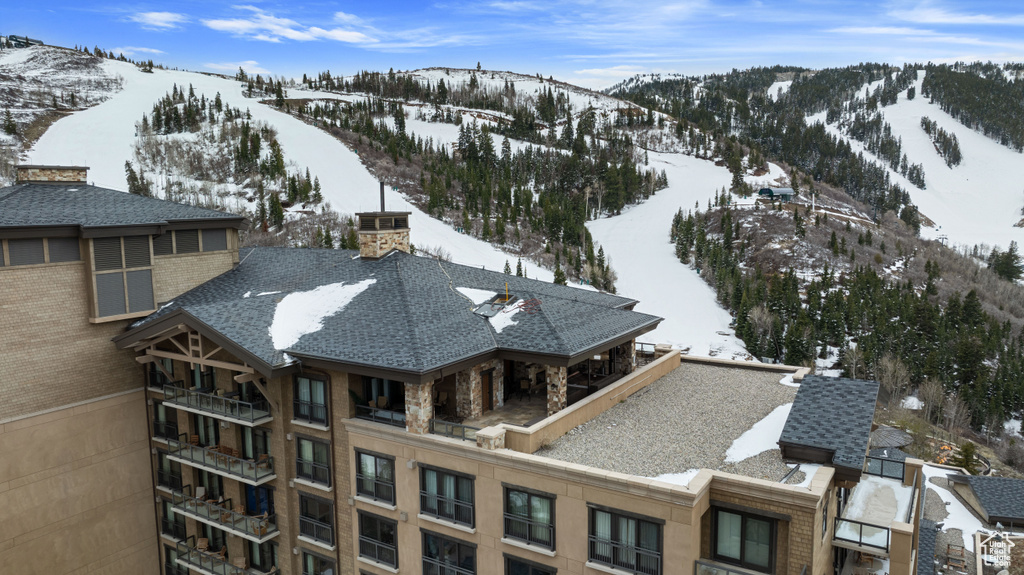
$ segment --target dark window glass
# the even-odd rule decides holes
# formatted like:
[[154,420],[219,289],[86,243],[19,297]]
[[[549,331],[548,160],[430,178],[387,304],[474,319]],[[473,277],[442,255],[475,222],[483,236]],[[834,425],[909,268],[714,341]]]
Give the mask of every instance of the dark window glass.
[[124,244],[125,268],[129,268],[147,267],[151,265],[150,252],[150,241],[149,236],[126,236],[123,238]]
[[325,485],[330,487],[330,447],[328,443],[300,437],[297,440],[297,477]]
[[293,419],[324,425],[328,423],[326,399],[326,381],[298,375],[295,379],[293,409]]
[[633,516],[595,508],[590,508],[589,560],[631,573],[646,575],[659,575],[661,571],[661,525]]
[[226,547],[226,532],[222,530],[207,524],[200,524],[203,537],[207,538],[209,542],[209,550],[212,552],[216,552]]
[[50,238],[46,241],[48,245],[49,261],[51,263],[78,261],[82,260],[81,259],[79,238]]
[[164,499],[161,502],[162,511],[161,522],[161,533],[180,540],[184,540],[186,536],[185,517],[175,513],[171,501]]
[[[152,270],[148,269],[128,271],[125,273],[126,277],[129,312],[133,313],[155,309],[152,276]],[[113,275],[119,277],[119,274],[108,274]]]
[[421,512],[427,515],[445,519],[471,527],[474,527],[473,479],[446,471],[429,468],[421,467]]
[[476,569],[475,547],[457,540],[444,537],[436,534],[423,532],[423,575],[475,575]]
[[510,557],[506,557],[506,575],[555,575],[556,569],[552,567],[543,566]]
[[504,526],[504,536],[542,546],[550,549],[554,549],[554,499],[513,488],[506,488]]
[[333,575],[335,572],[335,565],[333,561],[304,551],[303,556],[302,575]]
[[204,252],[227,250],[227,237],[225,229],[208,229],[202,231],[203,249]]
[[152,236],[154,255],[158,256],[163,255],[169,255],[173,253],[173,241],[172,232],[167,232],[163,234]]
[[99,317],[105,317],[119,315],[126,313],[126,303],[124,283],[124,276],[120,273],[109,273],[95,275],[97,293],[98,313]]
[[394,459],[356,451],[357,465],[356,475],[357,483],[357,493],[375,500],[395,504],[395,478]]
[[117,237],[111,238],[97,238],[93,239],[94,262],[94,271],[107,271],[124,268],[123,263],[121,249],[121,238]]
[[154,436],[166,439],[176,440],[178,436],[177,414],[176,410],[166,407],[161,401],[155,401],[153,407],[154,416],[153,418],[154,424],[153,426]]
[[396,568],[398,567],[397,536],[397,523],[374,515],[359,512],[359,556]]
[[174,232],[175,236],[176,253],[181,254],[199,252],[199,230],[178,230]]
[[26,265],[41,264],[45,262],[43,244],[43,238],[37,239],[12,239],[8,240],[8,247],[10,259],[10,265],[14,266],[19,265]]
[[306,495],[300,494],[300,534],[333,546],[333,505],[328,501]]
[[713,521],[714,531],[712,539],[714,547],[714,558],[721,561],[764,572],[771,572],[773,563],[773,542],[775,526],[774,520],[741,512],[722,509],[713,509]]
[[269,572],[276,568],[278,563],[277,552],[277,544],[273,542],[268,541],[261,544],[251,541],[246,541],[247,547],[247,558],[250,566],[260,571]]
[[182,479],[181,464],[168,458],[166,452],[158,451],[158,458],[157,481],[159,486],[174,490],[180,490],[182,487]]

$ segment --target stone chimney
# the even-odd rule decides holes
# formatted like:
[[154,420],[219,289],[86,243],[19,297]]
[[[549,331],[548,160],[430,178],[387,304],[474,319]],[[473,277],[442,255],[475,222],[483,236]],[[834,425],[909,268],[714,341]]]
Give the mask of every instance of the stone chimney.
[[16,183],[52,183],[56,184],[77,183],[83,184],[87,183],[87,177],[88,167],[78,166],[21,165],[17,165],[16,170]]
[[357,213],[360,257],[364,259],[378,259],[394,250],[410,253],[409,212],[393,212],[385,211],[384,198],[384,182],[380,183],[381,210],[377,212],[371,212]]

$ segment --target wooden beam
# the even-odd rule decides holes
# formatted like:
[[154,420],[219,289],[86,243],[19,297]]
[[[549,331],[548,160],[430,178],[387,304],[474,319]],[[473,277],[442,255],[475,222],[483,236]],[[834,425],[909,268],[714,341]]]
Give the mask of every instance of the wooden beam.
[[239,364],[216,360],[193,357],[187,355],[163,351],[162,350],[150,349],[147,354],[157,357],[170,359],[190,363],[195,363],[208,366],[246,373],[256,373],[253,368],[243,364]]
[[151,346],[167,339],[188,331],[188,327],[184,324],[179,324],[143,341],[134,346],[134,351],[140,352]]
[[272,405],[276,410],[278,415],[280,416],[282,412],[280,406],[277,402],[271,400],[270,396],[267,390],[261,382],[261,378],[255,378],[251,381],[263,395],[267,399],[268,403]]
[[202,359],[207,359],[216,353],[222,350],[222,348],[218,346],[214,349],[208,353],[202,356]]
[[136,361],[141,364],[153,363],[157,366],[158,370],[164,374],[168,381],[175,381],[173,376],[169,373],[166,370],[160,361],[158,361],[158,358],[152,355],[144,355],[136,357]]
[[189,351],[175,339],[172,337],[167,339],[172,343],[186,356],[190,356]]
[[239,383],[244,383],[252,381],[261,377],[257,374],[253,373],[245,373],[234,376],[233,380]]

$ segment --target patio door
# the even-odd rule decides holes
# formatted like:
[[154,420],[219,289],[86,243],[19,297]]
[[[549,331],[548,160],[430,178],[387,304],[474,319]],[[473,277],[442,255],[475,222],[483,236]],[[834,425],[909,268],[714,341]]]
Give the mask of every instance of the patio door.
[[481,373],[482,393],[482,410],[485,412],[489,411],[493,409],[493,378],[494,370],[489,370]]
[[266,512],[274,515],[273,489],[262,486],[255,486],[245,485],[246,504],[246,508],[249,515],[260,515]]

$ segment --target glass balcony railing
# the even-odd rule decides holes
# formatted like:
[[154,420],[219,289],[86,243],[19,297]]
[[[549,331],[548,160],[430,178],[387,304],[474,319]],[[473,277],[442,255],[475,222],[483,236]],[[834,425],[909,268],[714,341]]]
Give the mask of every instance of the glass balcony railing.
[[278,534],[275,515],[267,513],[253,516],[244,513],[244,507],[233,506],[231,500],[210,500],[194,495],[191,485],[186,485],[181,491],[172,494],[172,505],[175,511],[203,522],[228,531],[247,539],[260,543],[273,538]]
[[220,395],[220,390],[193,390],[169,384],[163,387],[164,399],[164,405],[180,407],[204,414],[208,414],[218,418],[249,426],[253,426],[268,422],[272,420],[269,403],[264,399],[250,402],[237,399],[229,395]]
[[176,560],[178,564],[206,575],[273,575],[279,573],[278,569],[274,568],[266,572],[241,566],[245,564],[244,559],[230,560],[225,557],[223,551],[216,553],[198,548],[195,536],[190,536],[185,540],[177,543],[176,548],[177,556]]
[[233,478],[251,485],[259,485],[275,478],[274,460],[272,456],[264,454],[255,459],[247,459],[237,456],[235,450],[216,446],[206,447],[196,445],[189,441],[191,437],[186,434],[182,434],[176,439],[168,440],[168,457],[193,466],[200,466],[210,471]]

